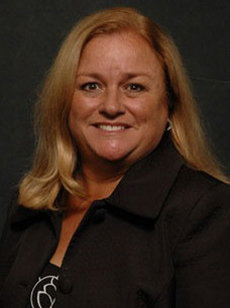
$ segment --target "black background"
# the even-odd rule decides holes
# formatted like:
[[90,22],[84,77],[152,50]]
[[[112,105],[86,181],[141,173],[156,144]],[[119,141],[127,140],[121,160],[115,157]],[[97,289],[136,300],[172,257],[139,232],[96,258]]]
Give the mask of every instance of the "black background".
[[230,175],[230,125],[229,121],[230,111],[230,62],[229,58],[230,50],[230,0],[217,1],[213,0],[162,0],[150,1],[86,0],[82,1],[64,0],[2,0],[0,4],[0,43],[1,49],[0,56],[1,88],[0,135],[1,148],[0,157],[1,169],[0,185],[1,189],[0,198],[0,233],[2,229],[6,208],[13,190],[22,175],[29,167],[34,146],[33,125],[33,109],[39,84],[53,60],[62,41],[75,22],[87,14],[99,9],[117,6],[132,6],[137,8],[167,29],[174,39],[182,54],[194,87],[194,91],[206,125],[207,130],[220,160],[226,168],[226,172]]

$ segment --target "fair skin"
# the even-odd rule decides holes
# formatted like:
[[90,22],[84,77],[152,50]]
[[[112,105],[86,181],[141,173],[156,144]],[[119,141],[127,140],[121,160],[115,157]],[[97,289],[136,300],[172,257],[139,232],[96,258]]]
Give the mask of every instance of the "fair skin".
[[108,197],[119,183],[127,169],[134,163],[155,149],[161,139],[166,127],[168,112],[163,69],[154,51],[142,37],[132,32],[124,32],[110,35],[100,35],[90,41],[83,50],[76,78],[76,87],[71,106],[69,118],[69,128],[76,141],[81,158],[82,173],[79,179],[84,187],[87,194],[85,199],[69,196],[67,204],[68,210],[63,220],[62,230],[59,244],[51,262],[60,266],[69,243],[70,239],[93,200]]

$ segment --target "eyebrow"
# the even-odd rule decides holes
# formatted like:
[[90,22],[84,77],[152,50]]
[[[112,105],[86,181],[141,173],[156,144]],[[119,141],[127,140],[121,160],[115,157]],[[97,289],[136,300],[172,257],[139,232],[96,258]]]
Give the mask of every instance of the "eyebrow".
[[[123,73],[122,76],[123,74],[122,78],[125,79],[129,80],[130,79],[143,76],[146,77],[151,78],[149,79],[153,78],[148,74],[143,72],[131,72],[129,73]],[[96,73],[91,73],[83,72],[81,73],[76,75],[76,78],[83,77],[89,77],[97,79],[101,79],[105,78],[100,74]]]

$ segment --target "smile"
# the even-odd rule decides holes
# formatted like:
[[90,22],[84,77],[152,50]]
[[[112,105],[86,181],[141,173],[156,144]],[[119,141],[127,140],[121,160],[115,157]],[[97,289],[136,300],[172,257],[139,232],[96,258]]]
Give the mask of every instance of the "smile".
[[125,126],[108,125],[98,125],[97,127],[102,130],[111,132],[124,130],[125,128]]

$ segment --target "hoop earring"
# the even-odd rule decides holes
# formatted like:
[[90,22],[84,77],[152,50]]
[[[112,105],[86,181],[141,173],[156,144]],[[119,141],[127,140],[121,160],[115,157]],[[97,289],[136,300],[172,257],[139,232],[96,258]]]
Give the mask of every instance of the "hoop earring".
[[169,120],[168,118],[167,123],[166,131],[170,131],[172,128],[172,123],[170,119]]

